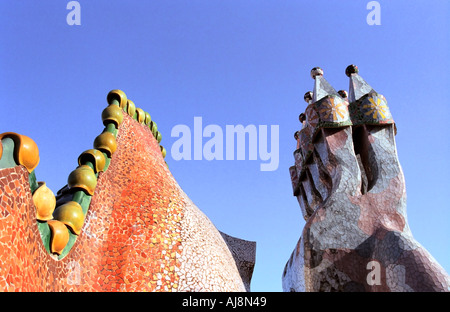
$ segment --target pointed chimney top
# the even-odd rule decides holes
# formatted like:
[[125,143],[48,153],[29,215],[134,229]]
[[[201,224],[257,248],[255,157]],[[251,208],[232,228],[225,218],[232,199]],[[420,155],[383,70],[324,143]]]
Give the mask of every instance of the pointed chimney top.
[[349,65],[346,69],[346,75],[350,78],[350,82],[348,99],[350,103],[358,100],[362,97],[367,94],[375,91],[359,74],[358,66],[354,65]]
[[323,76],[323,70],[319,67],[314,67],[311,71],[311,76],[315,81],[313,95],[313,102],[316,102],[321,99],[329,95],[338,95],[334,88],[333,88]]

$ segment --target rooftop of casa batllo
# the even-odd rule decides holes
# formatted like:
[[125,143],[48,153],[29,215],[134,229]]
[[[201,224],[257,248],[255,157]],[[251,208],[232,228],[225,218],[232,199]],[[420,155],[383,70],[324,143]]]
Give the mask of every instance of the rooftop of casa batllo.
[[[83,135],[83,128],[90,128],[83,120],[66,141],[81,139],[88,148],[81,148],[73,159],[66,158],[56,142],[37,142],[32,132],[17,132],[13,127],[0,134],[0,292],[49,292],[60,291],[115,292],[251,292],[259,263],[271,262],[268,253],[260,251],[278,247],[245,235],[235,235],[233,227],[217,226],[213,207],[201,207],[195,204],[202,201],[197,190],[190,198],[194,186],[181,183],[177,175],[180,165],[196,162],[197,166],[212,166],[220,161],[231,166],[239,162],[249,167],[256,163],[258,183],[272,184],[271,175],[283,170],[286,193],[264,191],[256,197],[288,198],[298,211],[289,208],[283,218],[298,219],[296,242],[291,245],[290,253],[279,255],[285,263],[271,266],[276,272],[280,290],[287,292],[442,292],[450,291],[450,277],[444,268],[414,236],[406,212],[407,179],[401,164],[404,158],[398,151],[400,127],[393,109],[396,104],[362,77],[374,72],[382,75],[390,70],[364,65],[347,64],[340,72],[349,89],[335,89],[327,79],[327,68],[313,67],[309,73],[298,71],[299,76],[311,76],[310,85],[296,86],[303,93],[304,103],[291,111],[282,111],[296,121],[296,130],[289,136],[291,145],[284,144],[284,126],[267,122],[230,125],[199,116],[199,110],[182,121],[170,118],[170,104],[165,104],[167,113],[162,119],[159,108],[152,112],[153,104],[142,100],[145,88],[137,91],[128,83],[123,83],[132,93],[115,84],[100,98],[94,98],[87,114],[97,116],[98,132],[91,137]],[[58,162],[72,164],[71,171],[58,173],[66,181],[56,189],[49,186],[45,171],[39,171],[42,149],[51,145],[61,156]],[[65,31],[82,31],[89,20],[89,5],[82,1],[67,1]],[[381,27],[381,1],[370,1],[367,7],[367,27]],[[220,216],[238,224],[252,209],[245,205]],[[280,244],[290,244],[292,240],[279,231],[269,235]],[[238,193],[237,191],[216,196],[217,205]],[[40,114],[34,122],[34,127],[45,128],[46,122]],[[260,216],[254,215],[255,220],[272,218],[261,208]],[[243,186],[237,181],[235,185],[251,194],[253,186]],[[224,178],[214,188],[219,194],[222,184],[232,183]],[[19,118],[9,125],[29,122]],[[232,180],[234,175],[217,173]],[[286,153],[290,157],[289,164],[283,160]],[[194,127],[185,126],[194,119]],[[162,130],[174,125],[171,132]],[[64,119],[75,118],[66,113]]]

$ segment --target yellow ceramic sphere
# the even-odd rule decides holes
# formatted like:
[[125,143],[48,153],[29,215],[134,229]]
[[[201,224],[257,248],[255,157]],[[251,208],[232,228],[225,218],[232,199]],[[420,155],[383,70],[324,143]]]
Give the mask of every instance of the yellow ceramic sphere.
[[113,100],[117,100],[119,103],[120,108],[124,108],[127,103],[127,98],[126,94],[123,91],[116,89],[110,91],[107,96],[107,100],[108,104],[111,104]]
[[69,232],[65,224],[57,220],[50,220],[46,223],[48,224],[51,231],[51,239],[50,248],[51,252],[60,255],[69,241]]
[[51,220],[53,217],[52,215],[56,205],[56,199],[54,193],[47,187],[45,182],[38,182],[38,188],[34,192],[32,196],[33,202],[36,208],[36,218],[41,221]]
[[15,146],[14,151],[14,157],[18,162],[19,164],[24,166],[30,174],[35,169],[40,161],[38,148],[35,142],[30,138],[24,135],[22,135],[12,132],[8,132],[0,134],[0,140],[6,137],[11,138],[14,142]]
[[115,151],[117,147],[117,144],[115,136],[111,133],[106,131],[97,136],[94,142],[94,148],[104,152],[110,157]]
[[129,116],[133,117],[136,111],[136,107],[133,101],[129,100],[128,101],[126,107],[126,112],[127,112]]
[[54,219],[59,221],[65,224],[75,235],[80,235],[81,231],[84,221],[84,214],[81,205],[74,201],[69,201],[56,209],[54,213]]
[[151,121],[151,117],[149,113],[147,112],[145,112],[145,122],[144,120],[145,125],[149,126]]
[[158,130],[157,133],[156,137],[155,137],[158,143],[160,143],[162,139],[162,136],[160,132]]
[[85,151],[79,156],[78,161],[79,166],[84,165],[88,162],[91,162],[94,166],[94,172],[96,173],[102,171],[103,171],[104,167],[105,167],[106,161],[104,154],[99,150],[95,149],[90,149]]
[[117,129],[122,122],[123,120],[123,110],[119,107],[116,105],[110,105],[104,109],[102,113],[102,119],[103,123],[106,127],[109,123],[114,123],[114,124]]
[[137,117],[137,121],[140,123],[144,123],[145,119],[145,112],[140,108],[136,108]]
[[150,129],[154,137],[156,137],[157,130],[157,126],[156,122],[152,121],[151,121],[150,125]]
[[87,165],[81,165],[73,171],[70,174],[68,178],[68,186],[71,188],[80,188],[84,190],[87,194],[93,196],[95,188],[97,183],[97,179],[94,172],[92,168]]

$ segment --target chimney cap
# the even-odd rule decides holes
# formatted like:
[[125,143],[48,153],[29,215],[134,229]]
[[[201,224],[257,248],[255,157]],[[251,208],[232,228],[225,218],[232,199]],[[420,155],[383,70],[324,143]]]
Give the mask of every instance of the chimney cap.
[[359,72],[358,66],[357,66],[353,64],[348,66],[347,67],[345,71],[346,74],[349,78],[351,75],[352,74],[358,74]]
[[316,76],[323,76],[323,69],[319,67],[314,67],[311,71],[311,76],[314,80]]

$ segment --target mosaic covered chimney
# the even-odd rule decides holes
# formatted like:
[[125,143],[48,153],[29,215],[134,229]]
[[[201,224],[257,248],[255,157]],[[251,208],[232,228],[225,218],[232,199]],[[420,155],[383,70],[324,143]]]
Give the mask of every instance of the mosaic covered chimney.
[[160,143],[162,137],[149,113],[139,108],[120,90],[112,90],[107,97],[108,106],[102,112],[104,131],[95,138],[92,148],[80,154],[77,167],[69,174],[66,185],[55,194],[42,182],[36,181],[35,169],[40,161],[37,144],[27,136],[9,132],[0,135],[0,291],[244,291],[249,290],[255,259],[255,242],[245,241],[219,232],[208,218],[192,202],[177,183],[165,163],[166,150]]
[[395,140],[396,126],[384,96],[376,92],[359,74],[357,65],[349,65],[345,71],[350,80],[349,91],[336,91],[327,81],[321,68],[312,68],[311,75],[314,81],[314,90],[304,95],[307,105],[304,113],[300,114],[301,129],[293,135],[298,144],[294,153],[295,165],[289,168],[294,193],[306,222],[299,240],[284,269],[282,276],[283,291],[360,291],[367,292],[390,291],[450,291],[450,277],[435,260],[413,237],[408,225],[406,214],[406,193],[404,176],[398,159]]

